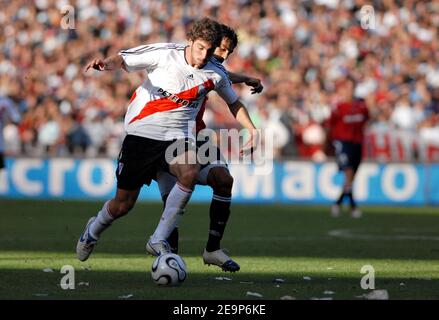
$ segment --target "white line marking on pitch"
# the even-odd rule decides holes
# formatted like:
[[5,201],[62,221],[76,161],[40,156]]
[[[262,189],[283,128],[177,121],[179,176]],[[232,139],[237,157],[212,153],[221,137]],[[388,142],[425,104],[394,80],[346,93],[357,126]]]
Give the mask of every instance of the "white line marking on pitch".
[[382,240],[391,241],[395,240],[399,241],[410,240],[418,240],[435,241],[439,241],[439,236],[412,235],[375,235],[364,233],[359,233],[362,231],[351,229],[335,229],[337,230],[332,230],[328,232],[328,236],[334,237],[350,239],[369,240]]

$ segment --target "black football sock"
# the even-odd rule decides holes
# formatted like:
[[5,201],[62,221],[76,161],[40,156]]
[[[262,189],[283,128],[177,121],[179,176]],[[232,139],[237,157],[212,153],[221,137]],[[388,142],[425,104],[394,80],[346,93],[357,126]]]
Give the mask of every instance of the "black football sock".
[[336,202],[336,205],[340,206],[342,203],[345,196],[346,195],[344,191],[343,191],[340,196]]
[[351,208],[354,209],[357,207],[356,203],[353,197],[352,191],[349,191],[347,194],[347,196],[349,200]]
[[178,227],[175,227],[172,231],[168,238],[167,239],[168,244],[169,242],[170,248],[172,253],[178,254],[178,248],[179,236]]
[[344,189],[345,196],[348,198],[351,208],[354,209],[356,208],[356,204],[353,197],[352,187],[351,187]]
[[210,208],[210,226],[208,240],[206,247],[207,252],[211,252],[220,249],[220,242],[223,236],[224,232],[230,213],[231,197],[227,197],[219,196],[214,194],[212,200]]

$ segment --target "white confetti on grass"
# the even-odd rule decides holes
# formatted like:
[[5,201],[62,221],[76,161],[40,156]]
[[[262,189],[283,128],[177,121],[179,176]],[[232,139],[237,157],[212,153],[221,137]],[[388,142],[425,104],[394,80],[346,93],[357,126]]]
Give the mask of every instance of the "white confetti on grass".
[[366,295],[366,299],[373,300],[387,300],[389,299],[389,295],[387,290],[375,290],[370,293]]
[[303,279],[304,280],[308,281],[312,280],[312,278],[308,276],[304,276]]
[[292,296],[286,295],[284,296],[283,296],[279,299],[282,300],[296,300],[296,298]]
[[355,296],[358,298],[364,298],[368,300],[387,300],[389,299],[389,295],[387,290],[383,289],[381,290],[374,290],[367,294],[359,295],[361,296]]
[[55,271],[54,270],[50,268],[44,268],[42,271],[46,273],[50,273]]
[[286,282],[285,281],[285,280],[281,278],[277,278],[273,280],[274,283],[279,284]]
[[39,297],[46,297],[50,295],[47,293],[35,293],[31,295],[34,295],[32,296]]
[[79,281],[78,286],[89,286],[89,282],[80,282]]
[[224,281],[231,281],[232,279],[231,278],[223,277],[216,277],[215,280]]
[[135,295],[131,294],[126,294],[128,295],[122,295],[117,298],[121,299],[129,299],[133,297]]
[[249,296],[257,297],[259,298],[263,298],[263,295],[261,294],[260,293],[247,291],[246,295]]
[[332,295],[336,293],[334,291],[326,290],[322,293],[328,295]]

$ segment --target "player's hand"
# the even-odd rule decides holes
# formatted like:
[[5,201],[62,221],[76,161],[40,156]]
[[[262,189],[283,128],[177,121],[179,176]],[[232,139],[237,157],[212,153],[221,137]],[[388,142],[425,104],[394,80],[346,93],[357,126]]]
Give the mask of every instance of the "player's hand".
[[251,89],[251,93],[253,94],[262,92],[263,88],[263,86],[260,80],[261,79],[254,78],[250,78],[249,80],[245,82],[246,85],[252,87]]
[[104,63],[102,59],[98,58],[97,58],[88,63],[88,64],[85,69],[85,73],[86,71],[87,73],[88,69],[92,68],[99,71],[104,71]]
[[259,143],[260,137],[258,132],[256,129],[251,132],[251,136],[250,138],[240,151],[240,156],[241,158],[246,157],[253,154],[253,153],[256,149]]

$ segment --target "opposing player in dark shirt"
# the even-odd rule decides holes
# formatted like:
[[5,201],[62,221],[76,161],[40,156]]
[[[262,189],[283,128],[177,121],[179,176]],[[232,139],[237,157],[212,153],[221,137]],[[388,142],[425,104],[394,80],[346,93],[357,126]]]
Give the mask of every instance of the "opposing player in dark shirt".
[[331,208],[331,213],[334,218],[340,216],[340,207],[345,197],[349,199],[351,210],[351,216],[355,218],[361,217],[361,212],[354,199],[353,192],[353,185],[356,173],[360,165],[362,158],[362,149],[365,127],[369,117],[367,106],[363,100],[354,99],[354,90],[355,84],[353,80],[348,78],[339,86],[339,93],[341,96],[341,101],[333,110],[327,124],[329,139],[332,143],[335,149],[335,157],[340,170],[344,172],[344,185],[340,196]]

